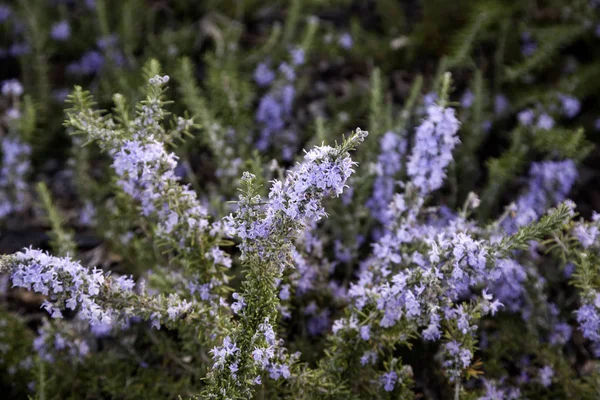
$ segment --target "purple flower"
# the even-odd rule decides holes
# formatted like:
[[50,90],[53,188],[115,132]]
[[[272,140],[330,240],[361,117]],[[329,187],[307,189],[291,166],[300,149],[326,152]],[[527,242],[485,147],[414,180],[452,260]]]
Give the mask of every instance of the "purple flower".
[[600,317],[597,309],[594,305],[590,304],[583,304],[576,312],[577,318],[577,322],[579,323],[581,332],[582,332],[584,337],[594,342],[600,342]]
[[60,21],[52,26],[51,31],[51,36],[54,40],[58,41],[62,41],[66,40],[70,37],[71,31],[70,24],[66,21]]
[[548,161],[531,164],[529,175],[529,181],[527,191],[517,199],[515,209],[515,217],[506,219],[503,224],[504,228],[509,232],[514,232],[517,227],[526,225],[537,219],[547,208],[565,200],[565,199],[578,176],[577,169],[573,160],[565,160],[560,162]]
[[67,66],[67,72],[76,75],[89,75],[97,73],[101,70],[104,64],[105,60],[103,56],[99,52],[91,50],[85,53],[79,61],[72,63]]
[[[177,194],[179,208],[187,210],[184,214],[179,214],[170,208],[170,203],[165,204],[158,194],[167,191],[169,187],[178,187],[178,179],[175,175],[175,169],[177,165],[176,156],[166,151],[164,145],[154,140],[150,140],[146,143],[135,140],[126,140],[114,155],[113,167],[119,179],[118,183],[129,196],[141,202],[142,214],[148,216],[155,213],[160,221],[158,231],[159,235],[171,238],[175,237],[180,241],[190,237],[189,232],[194,231],[202,231],[208,228],[207,211],[199,203],[195,192],[187,188],[182,188]],[[209,256],[222,265],[230,265],[228,258],[223,252],[212,250]],[[134,123],[143,125],[145,119],[143,115]],[[152,118],[149,114],[148,118]]]
[[561,102],[564,115],[568,118],[572,118],[576,116],[579,112],[581,107],[579,100],[574,97],[570,96],[562,95],[558,95]]
[[371,328],[369,325],[365,325],[360,327],[360,335],[363,340],[368,341],[370,338],[371,332]]
[[527,278],[527,274],[524,267],[512,259],[501,259],[497,261],[497,267],[494,274],[490,275],[491,284],[489,286],[491,291],[504,306],[511,312],[515,313],[523,309],[524,294],[526,290],[524,284]]
[[121,290],[126,291],[132,291],[135,285],[135,283],[130,275],[129,277],[126,276],[121,276],[116,279],[116,282],[118,286]]
[[291,82],[295,80],[296,76],[293,67],[288,64],[284,62],[282,63],[281,63],[279,67],[279,71],[282,73],[286,80],[290,81]]
[[343,48],[346,49],[350,49],[353,45],[353,41],[352,36],[348,33],[346,32],[340,36],[338,40],[338,44]]
[[374,364],[377,360],[377,353],[373,351],[367,351],[361,357],[360,362],[362,366],[364,366],[368,364]]
[[29,54],[31,49],[29,44],[25,42],[15,42],[10,47],[8,52],[11,56],[16,57],[20,57],[24,55]]
[[305,63],[305,51],[301,48],[296,48],[292,50],[291,49],[290,53],[292,60],[292,64],[296,66],[299,66]]
[[537,44],[532,38],[530,33],[525,31],[522,35],[522,42],[523,42],[521,51],[524,56],[527,57],[531,56],[537,49]]
[[594,244],[599,233],[598,226],[594,225],[587,225],[579,224],[574,228],[573,232],[579,240],[581,244],[584,248],[588,248]]
[[556,345],[562,345],[568,342],[572,335],[572,329],[570,325],[566,323],[562,322],[554,325],[553,330],[550,336],[549,340],[551,344]]
[[495,95],[494,104],[494,111],[496,115],[501,115],[505,113],[508,108],[509,108],[510,104],[506,96],[500,94],[496,96]]
[[0,23],[2,23],[6,21],[12,15],[12,11],[10,7],[6,5],[0,5]]
[[20,97],[23,93],[23,88],[20,82],[16,79],[9,79],[11,80],[6,80],[2,82],[2,87],[1,89],[2,95],[7,96],[11,96]]
[[177,319],[180,315],[184,314],[189,311],[193,304],[184,299],[180,301],[173,301],[173,304],[169,305],[167,309],[167,313],[169,320],[173,320]]
[[528,126],[532,124],[535,117],[533,110],[529,109],[528,109],[518,113],[518,119],[521,125],[526,126]]
[[96,210],[92,202],[86,200],[83,207],[80,211],[79,218],[79,223],[84,226],[92,226],[95,220],[96,216]]
[[460,343],[453,340],[448,342],[444,346],[444,359],[443,366],[447,373],[451,382],[453,382],[460,377],[462,370],[468,367],[471,363],[473,355],[471,351],[465,348],[462,348]]
[[391,371],[389,372],[384,374],[380,376],[380,380],[381,384],[384,388],[384,390],[389,392],[393,391],[396,383],[398,379],[398,375],[395,371]]
[[373,215],[382,225],[386,226],[390,221],[392,216],[389,211],[388,207],[392,200],[397,184],[396,180],[402,169],[402,162],[407,150],[407,141],[399,135],[393,132],[386,132],[380,140],[381,153],[378,157],[378,161],[376,165],[376,177],[373,186],[373,195],[367,202],[367,206],[371,211]]
[[77,331],[68,336],[64,335],[57,331],[53,325],[44,320],[43,324],[38,329],[38,334],[33,343],[33,350],[44,360],[51,363],[61,356],[68,357],[69,361],[77,363],[82,362],[84,358],[89,352],[89,346],[83,336],[83,332],[79,332],[80,328],[76,325],[73,325]]
[[[79,262],[72,260],[68,257],[62,258],[53,257],[41,251],[32,249],[26,249],[23,251],[15,254],[17,262],[11,273],[11,279],[14,286],[24,288],[65,301],[69,300],[74,303],[71,308],[77,303],[80,307],[79,316],[93,325],[105,323],[110,323],[113,318],[114,311],[101,307],[95,300],[105,283],[105,276],[101,271],[94,268],[90,270],[81,266]],[[53,317],[62,317],[59,310],[63,305],[46,301],[44,306]],[[129,291],[121,287],[120,290]]]
[[269,141],[271,133],[284,127],[283,114],[283,109],[273,95],[265,95],[261,100],[257,111],[256,120],[264,126],[261,132],[261,137],[256,146],[261,150],[266,150],[270,144]]
[[552,379],[554,375],[554,372],[551,366],[545,366],[539,370],[539,375],[540,383],[545,387],[549,387],[552,383]]
[[520,391],[518,388],[502,387],[498,385],[491,381],[484,378],[482,379],[485,389],[485,395],[479,398],[478,400],[515,400],[523,398]]
[[[283,181],[277,180],[273,181],[268,200],[264,206],[259,205],[260,198],[248,198],[241,195],[235,217],[230,215],[227,219],[235,229],[242,242],[239,246],[242,252],[242,260],[252,253],[264,259],[280,258],[281,246],[289,242],[299,234],[308,223],[319,220],[326,215],[321,201],[327,197],[336,197],[342,194],[347,180],[353,172],[354,164],[347,153],[340,153],[340,149],[327,146],[313,148],[307,152],[302,163],[289,172]],[[362,142],[368,133],[357,129],[357,133],[349,140],[354,144]],[[255,176],[245,171],[242,178],[242,184],[247,185],[254,181]],[[263,214],[261,219],[256,217]],[[262,208],[261,213],[256,213]],[[278,238],[275,242],[272,238]]]
[[239,294],[235,292],[232,296],[236,301],[231,305],[231,309],[238,315],[242,308],[243,309],[246,304],[243,297]]
[[63,88],[61,89],[56,89],[52,91],[52,95],[53,99],[60,103],[63,103],[66,99],[69,94],[69,89]]
[[268,67],[266,63],[259,63],[256,68],[254,72],[254,79],[257,84],[262,87],[270,84],[275,78],[275,73]]
[[438,96],[436,92],[430,92],[426,94],[425,94],[423,98],[423,104],[427,107],[434,105],[435,102],[438,98]]
[[464,108],[470,108],[472,105],[474,101],[475,97],[472,91],[467,89],[463,94],[461,98],[461,106]]
[[285,284],[281,286],[281,289],[279,294],[279,298],[284,301],[289,299],[290,297],[290,286],[289,284]]
[[213,368],[218,369],[222,369],[225,365],[227,358],[234,355],[240,351],[239,347],[231,340],[230,336],[226,336],[223,341],[222,345],[214,348],[208,352],[212,354],[213,363],[214,361]]
[[541,115],[540,115],[537,122],[537,127],[540,129],[545,130],[549,130],[553,128],[555,123],[553,118],[547,114],[545,113]]
[[453,159],[452,151],[459,141],[457,134],[460,124],[455,115],[453,108],[445,108],[435,105],[427,108],[428,116],[417,129],[414,146],[407,165],[407,171],[412,182],[420,191],[423,196],[441,187],[446,176],[445,169]]
[[441,336],[440,323],[440,317],[436,314],[431,314],[430,321],[428,326],[422,333],[423,338],[428,341],[434,341],[438,340]]
[[285,127],[291,119],[292,113],[292,105],[295,94],[295,89],[293,85],[288,84],[281,87],[276,88],[262,97],[256,115],[256,119],[261,128],[260,136],[256,144],[257,148],[263,151],[267,150],[272,143],[276,143],[284,149],[284,158],[288,160],[292,158],[295,151],[297,138],[293,131]]
[[315,336],[319,335],[325,331],[330,325],[330,314],[329,310],[323,310],[323,311],[309,319],[307,328],[310,335]]
[[99,49],[106,50],[112,47],[116,46],[116,45],[118,41],[118,36],[115,34],[109,34],[111,35],[104,36],[98,39],[96,43]]

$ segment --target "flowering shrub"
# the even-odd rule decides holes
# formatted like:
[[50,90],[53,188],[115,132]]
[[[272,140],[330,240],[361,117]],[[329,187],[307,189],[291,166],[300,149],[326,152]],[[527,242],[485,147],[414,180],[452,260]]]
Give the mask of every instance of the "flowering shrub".
[[23,0],[0,8],[0,87],[0,389],[6,398],[209,399],[597,399],[600,392],[600,217],[597,191],[598,95],[599,2],[591,0],[533,2],[423,0],[414,2],[377,1],[199,2]]

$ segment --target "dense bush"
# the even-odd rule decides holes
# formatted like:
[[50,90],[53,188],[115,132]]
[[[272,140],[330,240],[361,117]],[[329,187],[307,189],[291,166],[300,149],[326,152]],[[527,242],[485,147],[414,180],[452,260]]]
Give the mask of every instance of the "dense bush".
[[598,132],[600,128],[600,2],[596,0],[408,0],[174,1],[142,0],[21,0],[0,7],[0,254],[0,392],[3,398],[59,399],[411,399],[600,399],[600,213]]

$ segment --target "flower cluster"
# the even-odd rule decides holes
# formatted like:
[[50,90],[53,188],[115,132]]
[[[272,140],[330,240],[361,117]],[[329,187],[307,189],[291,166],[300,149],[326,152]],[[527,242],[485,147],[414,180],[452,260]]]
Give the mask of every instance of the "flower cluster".
[[[290,51],[291,64],[282,61],[277,70],[281,78],[260,100],[256,114],[256,120],[260,127],[260,134],[256,144],[257,148],[262,151],[266,151],[273,143],[277,143],[281,147],[283,160],[292,160],[297,148],[296,128],[290,124],[292,120],[293,104],[296,93],[294,83],[296,75],[295,68],[305,63],[304,49],[297,48]],[[259,87],[266,87],[272,84],[276,78],[276,73],[265,62],[258,64],[254,72],[254,78]]]
[[[62,310],[67,309],[75,310],[79,307],[79,315],[94,325],[106,323],[110,324],[115,318],[114,311],[103,307],[97,301],[98,295],[105,290],[106,276],[103,272],[95,268],[90,270],[84,267],[80,263],[69,258],[56,258],[36,249],[27,249],[14,255],[14,261],[8,261],[13,264],[10,268],[10,277],[14,286],[33,290],[44,295],[50,296],[50,301],[44,301],[43,308],[55,318],[63,318]],[[118,290],[131,290],[131,286],[126,278],[118,280]]]
[[161,322],[171,325],[181,319],[201,320],[212,317],[206,308],[194,301],[190,302],[173,293],[168,296],[151,296],[142,290],[138,293],[134,292],[135,284],[131,277],[123,276],[115,277],[96,268],[89,269],[68,257],[54,257],[40,250],[29,248],[9,256],[4,256],[0,261],[0,271],[9,273],[13,287],[20,287],[37,292],[48,297],[41,305],[53,318],[62,318],[65,310],[76,311],[79,319],[85,321],[97,332],[109,331],[112,326],[127,325],[129,318],[142,318],[150,321],[153,328],[160,329]]
[[[277,180],[273,182],[265,207],[259,207],[260,197],[241,196],[235,218],[231,216],[226,219],[235,227],[236,233],[243,241],[241,246],[242,256],[253,253],[268,260],[281,253],[281,246],[286,246],[308,221],[317,221],[326,215],[321,201],[327,197],[341,195],[348,179],[353,171],[353,163],[346,151],[364,140],[368,133],[357,129],[356,134],[349,139],[343,147],[334,148],[329,146],[316,147],[305,154],[303,163],[291,170],[284,181]],[[241,182],[247,186],[252,186],[256,176],[245,172]],[[280,238],[281,242],[273,243],[273,238]],[[256,218],[262,214],[264,218]]]
[[380,141],[381,152],[375,165],[376,177],[373,186],[373,194],[367,203],[375,218],[384,226],[390,223],[391,217],[388,212],[388,205],[392,201],[393,195],[396,191],[398,175],[402,170],[403,164],[403,159],[407,150],[407,142],[399,135],[391,131],[385,133]]
[[452,151],[459,141],[457,134],[460,124],[455,115],[454,108],[444,108],[438,105],[432,105],[427,108],[427,117],[417,129],[414,146],[409,157],[407,165],[407,172],[411,180],[422,194],[428,194],[441,187],[446,177],[445,169],[453,159]]
[[538,219],[540,215],[549,207],[561,202],[565,199],[578,176],[577,170],[572,160],[565,160],[560,162],[548,161],[537,163],[533,163],[529,172],[529,179],[527,187],[525,191],[517,200],[513,207],[514,217],[508,218],[504,223],[505,229],[510,232],[514,232],[517,228],[528,224]]
[[[208,219],[208,212],[189,185],[182,185],[176,171],[178,157],[173,153],[167,151],[164,144],[158,138],[165,139],[174,135],[180,135],[191,127],[191,122],[180,117],[174,131],[167,132],[161,123],[167,114],[163,107],[162,93],[164,85],[169,81],[169,77],[157,75],[149,79],[149,96],[140,105],[138,115],[132,122],[131,126],[119,127],[92,111],[85,105],[84,94],[80,93],[73,100],[81,109],[70,116],[69,124],[87,133],[92,139],[101,139],[101,145],[110,152],[114,160],[112,166],[118,178],[118,183],[124,192],[140,204],[140,213],[145,217],[152,217],[157,220],[155,234],[157,238],[173,243],[179,253],[188,253],[196,251],[193,244],[204,240],[209,247],[202,255],[208,259],[210,264],[207,268],[213,270],[217,264],[222,268],[230,268],[231,262],[228,254],[218,248],[218,239],[231,229],[222,223],[211,224]],[[228,279],[223,275],[214,275],[203,282],[216,290]]]

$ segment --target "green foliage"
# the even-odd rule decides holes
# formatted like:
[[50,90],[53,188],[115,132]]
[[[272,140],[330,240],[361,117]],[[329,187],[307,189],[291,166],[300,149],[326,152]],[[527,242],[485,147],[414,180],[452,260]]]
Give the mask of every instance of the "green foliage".
[[51,227],[50,232],[50,244],[54,253],[60,256],[74,255],[76,250],[76,245],[73,240],[73,232],[67,229],[63,225],[63,221],[56,207],[53,203],[52,198],[47,186],[43,182],[39,182],[37,186],[37,193],[47,214],[48,221]]

